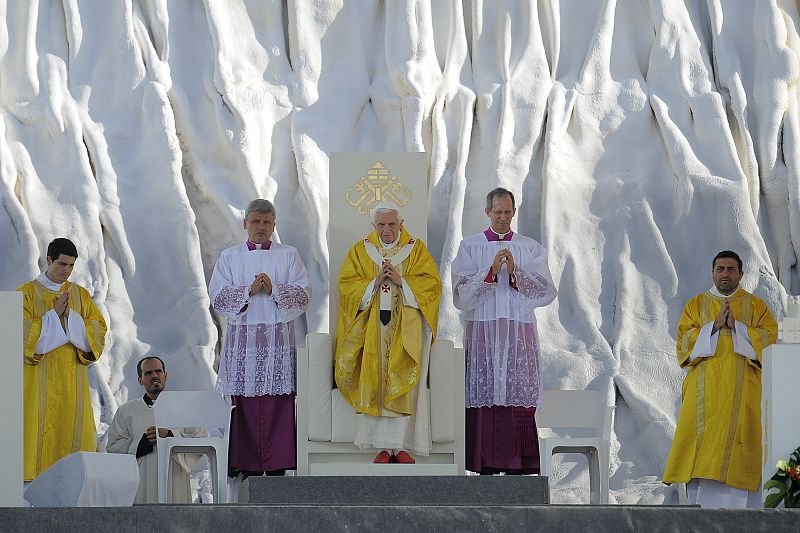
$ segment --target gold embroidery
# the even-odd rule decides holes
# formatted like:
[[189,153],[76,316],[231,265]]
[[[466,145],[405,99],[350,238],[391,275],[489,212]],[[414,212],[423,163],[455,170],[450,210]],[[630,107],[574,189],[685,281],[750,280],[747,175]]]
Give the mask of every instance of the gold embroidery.
[[87,386],[86,383],[87,372],[85,366],[78,364],[76,367],[76,408],[75,415],[76,415],[73,435],[72,448],[73,453],[81,450],[83,426],[84,412],[84,392]]
[[705,394],[704,374],[705,367],[702,363],[697,366],[696,387],[696,433],[697,437],[695,451],[694,460],[692,470],[694,473],[704,435],[705,423],[705,411],[704,398]]
[[345,198],[349,205],[357,209],[360,214],[367,214],[371,206],[389,201],[393,202],[400,207],[405,206],[413,195],[412,191],[395,176],[390,176],[390,172],[380,162],[376,162],[368,171],[366,176],[361,176],[357,182],[353,184],[349,190],[345,192]]
[[742,300],[741,307],[741,316],[734,315],[735,319],[745,324],[753,324],[753,312],[750,298],[746,298]]
[[745,358],[741,357],[737,357],[737,369],[732,408],[725,448],[723,455],[720,477],[720,480],[724,483],[727,479],[733,445],[738,424],[739,414],[742,397],[742,389],[745,365],[746,365]]
[[712,301],[708,293],[704,293],[702,299],[700,313],[701,324],[705,324],[711,321],[711,316],[710,309]]
[[39,385],[38,426],[38,430],[36,448],[36,459],[35,474],[37,475],[42,472],[42,457],[45,434],[45,421],[47,393],[47,374],[48,358],[43,358],[37,369],[39,377]]

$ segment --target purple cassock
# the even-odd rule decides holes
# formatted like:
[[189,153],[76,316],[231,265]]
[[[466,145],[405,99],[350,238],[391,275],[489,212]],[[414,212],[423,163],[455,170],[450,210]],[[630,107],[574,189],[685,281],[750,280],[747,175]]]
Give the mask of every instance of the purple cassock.
[[[537,473],[539,469],[538,439],[535,422],[535,412],[539,396],[539,345],[534,308],[549,304],[556,296],[556,290],[549,273],[545,249],[535,240],[510,232],[502,235],[489,230],[463,239],[452,267],[454,305],[465,313],[466,328],[464,341],[466,356],[466,469],[484,474],[503,473]],[[508,249],[514,259],[515,269],[510,273],[505,265],[496,277],[490,268],[498,251]]]
[[[235,407],[232,413],[229,449],[229,475],[281,475],[288,469],[296,469],[296,446],[294,417],[296,340],[294,321],[306,311],[310,298],[310,285],[305,268],[296,248],[268,241],[259,246],[248,241],[223,251],[215,266],[209,286],[212,307],[227,318],[226,336],[221,357],[216,388],[220,393],[230,396]],[[266,273],[272,282],[272,294],[260,293],[250,296],[249,289],[256,275]]]

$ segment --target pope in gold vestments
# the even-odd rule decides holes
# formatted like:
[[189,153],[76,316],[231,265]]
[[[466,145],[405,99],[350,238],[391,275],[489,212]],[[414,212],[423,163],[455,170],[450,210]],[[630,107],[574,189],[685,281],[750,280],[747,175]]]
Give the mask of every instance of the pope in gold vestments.
[[[57,461],[70,453],[81,451],[96,451],[96,437],[94,419],[89,390],[87,366],[98,360],[103,351],[106,323],[86,289],[68,281],[63,283],[59,291],[51,290],[35,280],[21,286],[17,290],[23,292],[24,308],[24,481],[31,481]],[[54,307],[55,300],[66,290],[70,291],[70,312],[82,316],[91,352],[85,352],[68,343],[44,354],[34,353],[41,333],[43,315]]]
[[[420,379],[423,350],[423,317],[435,337],[437,327],[441,285],[436,265],[422,241],[412,239],[404,227],[395,247],[387,249],[382,246],[376,231],[372,231],[365,241],[361,241],[351,247],[340,272],[338,329],[335,362],[335,380],[343,396],[357,412],[373,416],[400,416],[413,414],[413,391]],[[420,308],[405,305],[398,287],[392,286],[391,321],[383,328],[381,324],[379,298],[377,294],[365,309],[360,310],[362,299],[368,287],[378,275],[379,265],[369,256],[366,240],[387,259],[409,244],[412,250],[399,266],[402,279],[407,282]]]
[[[678,326],[677,353],[679,365],[690,368],[682,388],[682,406],[670,454],[663,478],[664,483],[687,482],[692,478],[716,480],[735,488],[750,491],[759,490],[761,471],[761,365],[763,349],[776,341],[777,324],[767,305],[759,298],[740,288],[729,297],[719,297],[708,291],[695,296],[687,302]],[[735,352],[732,331],[726,328],[719,329],[716,350],[711,357],[691,357],[702,328],[715,320],[727,298],[736,321],[746,326],[754,359]]]

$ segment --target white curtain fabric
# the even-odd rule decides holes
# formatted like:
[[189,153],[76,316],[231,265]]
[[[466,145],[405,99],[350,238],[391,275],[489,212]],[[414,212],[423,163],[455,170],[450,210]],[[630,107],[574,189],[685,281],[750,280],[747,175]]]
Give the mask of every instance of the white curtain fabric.
[[[223,251],[214,269],[208,290],[214,308],[227,318],[226,340],[221,357],[216,389],[226,395],[258,396],[287,394],[295,391],[295,370],[296,347],[294,320],[306,311],[310,299],[311,289],[305,267],[296,249],[290,246],[273,243],[269,250],[249,250],[244,243]],[[262,293],[249,297],[249,288],[258,273],[266,273],[274,283],[271,296]]]

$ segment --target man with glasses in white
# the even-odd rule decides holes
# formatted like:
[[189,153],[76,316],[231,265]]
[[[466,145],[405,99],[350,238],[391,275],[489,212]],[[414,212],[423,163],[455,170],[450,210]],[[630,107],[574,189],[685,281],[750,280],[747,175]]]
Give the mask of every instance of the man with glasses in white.
[[488,193],[485,212],[491,223],[488,230],[463,239],[452,267],[454,304],[465,313],[466,330],[464,341],[466,356],[466,469],[483,474],[530,474],[539,472],[538,439],[534,416],[540,392],[539,367],[539,344],[534,309],[548,304],[554,300],[557,293],[548,269],[546,249],[535,240],[511,231],[511,223],[516,211],[514,195],[509,189],[497,188]]

